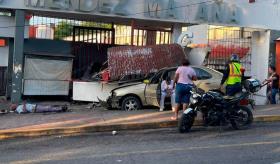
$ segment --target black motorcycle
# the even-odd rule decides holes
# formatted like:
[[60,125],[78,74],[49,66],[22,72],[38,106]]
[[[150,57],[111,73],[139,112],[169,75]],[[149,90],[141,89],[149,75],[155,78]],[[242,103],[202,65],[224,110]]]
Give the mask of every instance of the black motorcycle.
[[202,112],[203,118],[203,124],[206,126],[222,126],[231,125],[235,130],[246,128],[252,124],[253,120],[253,115],[251,110],[247,105],[243,105],[242,102],[246,101],[253,106],[253,101],[249,100],[250,95],[260,90],[262,86],[258,80],[253,79],[249,79],[245,81],[244,86],[245,90],[237,96],[233,97],[228,97],[224,96],[221,92],[216,90],[205,92],[199,88],[195,88],[191,91],[191,95],[189,108],[184,111],[182,116],[179,122],[179,131],[182,133],[189,132],[195,120],[198,111]]

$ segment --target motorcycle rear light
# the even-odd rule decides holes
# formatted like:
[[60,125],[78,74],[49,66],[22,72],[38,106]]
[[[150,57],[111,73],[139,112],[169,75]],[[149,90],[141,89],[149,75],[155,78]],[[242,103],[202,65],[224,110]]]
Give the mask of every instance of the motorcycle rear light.
[[239,104],[243,106],[245,106],[249,105],[249,100],[245,99],[241,100]]

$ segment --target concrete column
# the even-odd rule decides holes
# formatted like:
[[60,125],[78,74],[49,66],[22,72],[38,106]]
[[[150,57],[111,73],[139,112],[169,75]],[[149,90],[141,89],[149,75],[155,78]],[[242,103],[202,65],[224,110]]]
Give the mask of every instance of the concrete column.
[[15,27],[16,25],[15,31],[14,48],[13,59],[13,63],[12,82],[12,88],[11,99],[12,103],[17,103],[21,102],[22,94],[23,71],[24,56],[23,52],[24,44],[24,39],[25,19],[25,11],[23,10],[16,10],[15,15]]
[[[252,78],[255,78],[261,81],[261,82],[265,80],[268,76],[269,59],[270,49],[270,31],[266,30],[268,31],[256,31],[252,33],[252,59],[251,72]],[[264,105],[266,102],[266,87],[265,87],[260,91],[259,91],[255,97],[255,98],[257,105]]]
[[9,38],[9,53],[8,68],[7,83],[7,89],[6,96],[7,98],[11,98],[12,88],[12,80],[13,66],[13,62],[14,46],[14,40],[13,38]]
[[173,28],[172,39],[172,43],[177,43],[177,41],[180,36],[182,32],[182,24],[174,24]]

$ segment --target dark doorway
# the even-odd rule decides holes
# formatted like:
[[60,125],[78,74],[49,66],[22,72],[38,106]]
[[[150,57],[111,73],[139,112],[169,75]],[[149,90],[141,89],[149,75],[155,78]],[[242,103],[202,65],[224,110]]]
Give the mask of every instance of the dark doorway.
[[0,96],[5,96],[6,94],[7,80],[7,67],[0,67]]
[[86,27],[74,26],[73,29],[73,33],[72,54],[76,57],[74,58],[73,73],[73,77],[74,79],[78,79],[82,78],[85,73],[89,70],[94,71],[98,71],[99,67],[104,63],[107,61],[107,52],[108,48],[115,46],[115,32],[114,28],[108,29],[109,28],[104,28]]

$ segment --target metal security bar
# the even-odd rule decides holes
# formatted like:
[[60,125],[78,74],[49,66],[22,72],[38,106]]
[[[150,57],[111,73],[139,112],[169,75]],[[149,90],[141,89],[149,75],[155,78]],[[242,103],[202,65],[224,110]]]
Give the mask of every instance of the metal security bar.
[[149,28],[147,27],[133,26],[133,31],[132,35],[133,37],[131,41],[132,43],[132,45],[139,46],[153,45],[166,44],[170,44],[171,42],[172,30],[170,29]]
[[71,39],[75,42],[85,42],[90,43],[107,44],[114,44],[115,40],[115,31],[114,29],[102,28],[88,27],[74,26],[73,29],[73,39]]
[[90,28],[91,27],[112,29],[113,25],[111,24],[92,21],[85,21],[70,19],[66,19],[50,17],[39,16],[37,15],[33,15],[30,17],[29,24],[29,37],[32,38],[46,39],[59,40],[73,41],[74,27],[80,26],[82,27],[86,27]]
[[242,28],[232,27],[233,28],[227,27],[222,27],[218,28],[210,28],[208,31],[208,43],[210,48],[210,52],[207,57],[204,64],[214,69],[221,71],[221,72],[225,70],[225,66],[229,62],[231,54],[238,54],[241,60],[241,62],[242,66],[246,69],[245,74],[247,76],[251,76],[251,40],[252,32],[250,31],[246,31]]
[[74,61],[73,74],[73,78],[77,79],[78,78],[84,78],[85,72],[90,72],[88,73],[99,71],[100,67],[103,63],[107,61],[107,52],[108,48],[115,46],[115,29],[104,28],[86,27],[74,26],[73,28],[74,34],[73,32],[72,53],[75,56]]
[[[165,28],[143,27],[137,26],[131,25],[131,26],[109,23],[95,22],[94,20],[90,21],[85,21],[70,19],[64,19],[60,18],[48,17],[36,15],[31,15],[29,19],[29,38],[49,39],[53,40],[78,41],[88,42],[95,43],[100,43],[124,45],[129,45],[140,46],[162,44],[167,44],[171,43],[172,28]],[[91,28],[96,28],[96,30],[92,30]],[[79,28],[84,26],[84,29]]]

